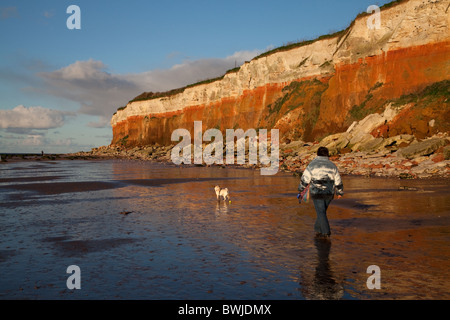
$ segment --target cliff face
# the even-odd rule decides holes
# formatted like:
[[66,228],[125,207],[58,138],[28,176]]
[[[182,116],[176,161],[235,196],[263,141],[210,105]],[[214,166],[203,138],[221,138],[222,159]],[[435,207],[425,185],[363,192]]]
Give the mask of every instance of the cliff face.
[[129,103],[126,108],[117,112],[112,118],[113,137],[112,144],[124,144],[128,146],[145,145],[155,143],[170,144],[171,133],[178,128],[185,128],[193,132],[193,122],[201,119],[204,131],[208,128],[233,129],[263,128],[268,129],[279,128],[281,140],[301,139],[307,141],[317,140],[330,134],[346,131],[355,120],[360,120],[370,113],[383,113],[387,102],[406,100],[406,95],[418,93],[433,85],[439,88],[438,93],[431,91],[432,99],[427,98],[425,103],[418,98],[407,108],[403,108],[398,115],[372,131],[372,135],[412,134],[422,138],[438,131],[449,131],[448,123],[449,115],[448,82],[450,71],[450,12],[448,1],[428,0],[411,0],[383,9],[380,14],[381,25],[379,29],[369,29],[366,22],[372,15],[363,15],[357,18],[345,32],[284,51],[277,52],[257,58],[242,65],[238,71],[226,74],[221,80],[189,87],[174,95]]

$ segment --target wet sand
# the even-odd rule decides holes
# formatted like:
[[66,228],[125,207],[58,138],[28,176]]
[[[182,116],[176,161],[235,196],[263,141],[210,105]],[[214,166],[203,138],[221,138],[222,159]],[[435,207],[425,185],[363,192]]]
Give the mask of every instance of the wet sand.
[[[85,161],[68,161],[13,162],[0,165],[0,273],[0,299],[284,299],[449,299],[450,235],[450,196],[447,179],[413,180],[343,176],[345,195],[343,199],[333,201],[328,211],[332,233],[330,241],[314,239],[315,212],[312,203],[298,205],[296,197],[297,177],[281,172],[274,176],[260,176],[258,170],[214,167],[180,167],[167,164],[125,160]],[[77,264],[81,270],[81,290],[71,290],[66,287],[66,268]],[[381,271],[381,289],[368,289],[366,283],[370,275],[366,272],[369,265],[378,265]],[[217,184],[230,189],[232,203],[216,202],[213,188]]]

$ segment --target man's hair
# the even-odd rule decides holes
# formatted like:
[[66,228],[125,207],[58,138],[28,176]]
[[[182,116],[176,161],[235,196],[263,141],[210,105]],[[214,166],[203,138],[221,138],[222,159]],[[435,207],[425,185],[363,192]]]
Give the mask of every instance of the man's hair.
[[324,156],[329,157],[329,152],[328,148],[324,147],[319,147],[319,149],[317,151],[317,155],[320,156]]

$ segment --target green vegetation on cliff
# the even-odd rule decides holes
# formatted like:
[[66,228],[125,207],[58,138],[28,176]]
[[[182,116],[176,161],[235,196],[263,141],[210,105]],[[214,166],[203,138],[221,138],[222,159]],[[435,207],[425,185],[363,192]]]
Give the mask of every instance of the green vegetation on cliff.
[[[148,100],[172,96],[177,94],[182,93],[188,88],[194,87],[200,85],[211,83],[221,80],[225,77],[226,74],[235,73],[239,71],[241,67],[237,67],[227,71],[224,75],[215,78],[207,79],[191,84],[181,88],[179,88],[164,92],[145,92],[139,95],[129,102]],[[122,107],[117,110],[122,110],[126,107]]]
[[[259,125],[272,128],[277,127],[284,135],[293,140],[298,139],[308,139],[311,135],[313,129],[318,119],[320,111],[320,107],[322,95],[328,87],[328,83],[324,83],[314,78],[315,79],[300,81],[293,81],[282,89],[282,96],[271,104],[267,105],[264,115],[260,120]],[[278,121],[284,117],[289,118],[288,123],[295,123],[294,127],[295,129],[285,133],[284,124]]]
[[426,87],[422,91],[405,95],[403,95],[399,98],[393,101],[393,106],[398,106],[403,105],[409,103],[415,103],[415,105],[422,108],[426,107],[437,99],[442,98],[450,99],[450,80],[443,80],[445,81],[438,82]]

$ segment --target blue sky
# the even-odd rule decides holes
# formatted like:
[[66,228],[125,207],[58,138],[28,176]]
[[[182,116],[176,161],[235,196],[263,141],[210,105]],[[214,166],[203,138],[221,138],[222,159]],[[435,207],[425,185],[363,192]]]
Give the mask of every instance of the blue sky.
[[[346,28],[358,13],[366,11],[367,7],[374,4],[380,6],[391,1],[354,0],[276,1],[229,1],[180,1],[176,0],[162,1],[46,0],[0,0],[0,153],[35,152],[62,153],[91,150],[91,148],[110,144],[112,131],[109,121],[115,111],[143,91],[164,91],[209,78],[215,77],[267,50],[290,42],[310,39]],[[66,22],[72,14],[66,12],[69,5],[77,5],[81,12],[81,29],[68,30]]]

